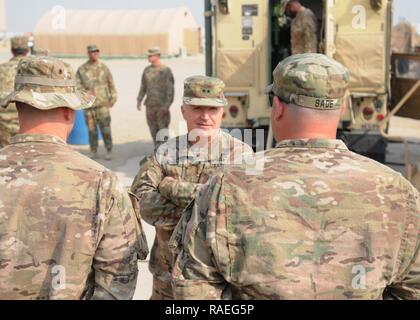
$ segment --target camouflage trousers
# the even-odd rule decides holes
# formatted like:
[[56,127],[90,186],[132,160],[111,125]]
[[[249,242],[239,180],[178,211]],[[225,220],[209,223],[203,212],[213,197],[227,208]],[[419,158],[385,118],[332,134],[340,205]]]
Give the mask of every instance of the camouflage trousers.
[[[153,106],[146,106],[146,115],[147,121],[150,131],[155,147],[156,147],[164,141],[159,141],[162,139],[157,139],[158,132],[163,129],[168,129],[170,122],[171,117],[169,107]],[[161,133],[164,135],[168,135],[167,131]],[[165,142],[167,140],[166,137]]]
[[154,276],[153,279],[153,288],[152,295],[150,299],[151,300],[174,300],[173,290],[171,281],[163,281],[160,279]]
[[98,126],[101,131],[106,149],[111,152],[113,146],[112,141],[111,129],[110,125],[111,123],[111,119],[110,112],[108,107],[95,107],[88,109],[84,110],[85,119],[89,132],[89,139],[90,149],[94,152],[96,152],[98,148]]
[[11,138],[15,135],[19,133],[19,124],[15,122],[10,121],[9,123],[5,123],[2,121],[0,121],[0,148],[2,148],[10,144],[11,142]]

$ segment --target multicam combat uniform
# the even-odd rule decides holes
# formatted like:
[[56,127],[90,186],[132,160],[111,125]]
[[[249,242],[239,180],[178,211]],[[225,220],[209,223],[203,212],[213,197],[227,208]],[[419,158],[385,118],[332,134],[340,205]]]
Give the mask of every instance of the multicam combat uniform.
[[111,118],[110,111],[109,109],[113,107],[117,100],[117,94],[112,75],[108,67],[102,62],[93,63],[88,61],[78,69],[77,74],[78,87],[88,92],[96,97],[93,107],[84,111],[86,121],[89,131],[89,141],[91,150],[95,153],[98,147],[98,135],[97,126],[99,125],[107,151],[112,151]]
[[1,240],[0,249],[0,299],[82,299],[92,297],[96,299],[132,299],[137,279],[137,254],[143,258],[147,255],[147,248],[139,220],[126,193],[119,184],[115,175],[100,165],[74,151],[57,137],[38,135],[17,135],[13,140],[12,144],[0,152],[0,166],[3,172],[0,176],[0,196],[1,200],[0,227]]
[[[134,293],[138,271],[137,264],[138,258],[145,258],[148,250],[138,211],[133,210],[132,204],[138,205],[120,185],[115,175],[104,167],[76,152],[58,137],[47,135],[23,135],[14,136],[12,144],[0,150],[0,299],[131,299]],[[35,57],[26,59],[19,64],[15,91],[2,103],[6,105],[11,102],[23,102],[43,111],[65,106],[75,110],[91,107],[94,98],[76,90],[74,74],[70,67],[57,59]]]
[[174,99],[174,78],[171,70],[169,67],[162,65],[156,67],[151,65],[144,70],[142,77],[140,90],[137,99],[138,103],[142,103],[145,96],[146,113],[147,121],[154,144],[156,147],[156,136],[160,129],[168,129],[170,122],[170,111],[169,109]]
[[[10,144],[11,138],[19,132],[19,124],[18,113],[15,104],[10,104],[7,109],[0,110],[0,149],[6,145]],[[18,56],[12,58],[9,62],[0,65],[0,100],[15,90],[14,89],[14,80],[16,73],[16,69],[19,62],[24,56]]]
[[181,230],[178,240],[183,249],[174,270],[176,299],[218,299],[222,298],[239,299],[381,299],[385,288],[397,298],[419,299],[420,269],[419,251],[420,203],[418,192],[400,175],[371,160],[349,151],[341,141],[327,140],[292,140],[281,142],[276,148],[267,152],[263,176],[248,176],[241,170],[233,170],[212,180],[194,208],[188,224]]
[[[178,254],[173,272],[175,294],[178,299],[374,299],[389,298],[420,299],[420,257],[419,252],[420,200],[418,191],[398,173],[372,160],[349,151],[341,141],[324,139],[298,139],[281,141],[275,149],[265,152],[262,175],[248,176],[242,168],[229,168],[213,177],[205,187],[200,189],[195,201],[184,214],[170,241],[170,248]],[[341,108],[349,78],[348,71],[333,60],[319,54],[306,54],[291,57],[281,62],[274,72],[274,83],[267,90],[287,103],[292,103],[299,107],[328,110]]]
[[318,46],[317,33],[317,20],[315,15],[310,9],[303,7],[302,10],[297,13],[296,17],[292,20],[291,27],[291,48],[292,54],[315,53],[318,51],[317,46]]
[[[198,188],[207,182],[209,177],[220,170],[222,166],[237,163],[241,163],[243,155],[252,154],[252,149],[246,144],[226,133],[220,131],[211,144],[211,153],[208,152],[208,148],[201,148],[188,142],[188,135],[181,136],[171,139],[159,147],[155,156],[150,157],[142,166],[131,188],[132,192],[136,194],[140,200],[141,216],[148,223],[155,227],[156,231],[155,241],[151,253],[149,268],[154,277],[152,299],[173,299],[173,293],[171,281],[171,274],[173,258],[168,246],[169,239],[185,208],[193,199]],[[217,104],[214,98],[212,104]]]
[[[0,149],[6,145],[10,144],[11,138],[19,132],[19,122],[17,110],[15,105],[13,102],[5,109],[0,110]],[[14,91],[14,82],[17,66],[19,62],[25,55],[16,55],[8,62],[0,65],[0,99],[5,98],[9,94]],[[11,45],[12,49],[24,50],[28,50],[28,37],[15,37],[11,39]]]

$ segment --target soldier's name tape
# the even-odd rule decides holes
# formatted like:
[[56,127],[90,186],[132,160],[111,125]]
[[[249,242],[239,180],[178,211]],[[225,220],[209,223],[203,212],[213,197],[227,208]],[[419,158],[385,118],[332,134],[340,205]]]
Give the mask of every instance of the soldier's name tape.
[[75,87],[77,82],[73,79],[51,79],[39,77],[31,76],[25,76],[17,75],[15,78],[15,83],[24,85],[27,84],[37,85],[44,86],[65,87]]
[[342,99],[326,99],[306,96],[302,95],[298,95],[292,94],[290,97],[290,103],[293,103],[298,105],[304,107],[315,109],[322,109],[327,110],[340,109],[342,105]]

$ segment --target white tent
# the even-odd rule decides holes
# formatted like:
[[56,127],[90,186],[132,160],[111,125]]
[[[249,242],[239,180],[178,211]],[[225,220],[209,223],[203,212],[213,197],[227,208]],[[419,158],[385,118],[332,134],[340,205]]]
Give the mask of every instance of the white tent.
[[97,44],[103,54],[113,56],[137,56],[145,54],[148,48],[154,46],[160,46],[163,54],[168,55],[176,55],[182,50],[186,50],[188,54],[197,54],[200,50],[200,29],[188,8],[177,8],[173,9],[138,11],[93,11],[71,10],[53,10],[46,13],[39,20],[34,31],[35,42],[37,46],[48,50],[52,53],[67,54],[85,54],[87,44]]
[[6,25],[5,8],[5,0],[0,0],[0,32],[5,32],[6,30]]

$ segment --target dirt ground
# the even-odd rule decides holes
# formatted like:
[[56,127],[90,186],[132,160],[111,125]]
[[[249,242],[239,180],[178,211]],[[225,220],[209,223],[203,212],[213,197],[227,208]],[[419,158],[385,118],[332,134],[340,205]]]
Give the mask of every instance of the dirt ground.
[[[108,60],[104,61],[109,67],[113,74],[119,96],[118,101],[112,110],[112,131],[114,142],[114,157],[112,161],[98,160],[102,164],[116,172],[119,177],[127,188],[130,186],[138,170],[138,162],[145,156],[153,153],[153,147],[145,116],[145,110],[137,111],[136,106],[136,98],[139,90],[142,71],[148,65],[146,60],[128,60]],[[203,56],[192,57],[162,60],[162,62],[172,68],[175,78],[175,100],[171,108],[171,115],[172,119],[170,128],[174,135],[186,133],[186,127],[182,119],[180,109],[183,86],[183,80],[190,75],[204,74],[205,65]],[[420,122],[408,119],[396,118],[391,122],[391,134],[406,135],[410,140],[417,139],[414,143],[410,143],[410,154],[413,162],[420,160]],[[152,278],[148,270],[146,261],[139,264],[140,270],[135,299],[147,299],[151,296]],[[401,144],[389,144],[387,159],[393,168],[403,172],[403,149]],[[150,248],[153,244],[154,232],[153,228],[144,223]],[[85,60],[69,59],[67,60],[75,69],[82,64]],[[6,50],[0,50],[0,63],[5,61],[10,57]],[[75,149],[88,156],[88,146],[75,146]],[[100,154],[104,155],[105,151],[101,142]]]

